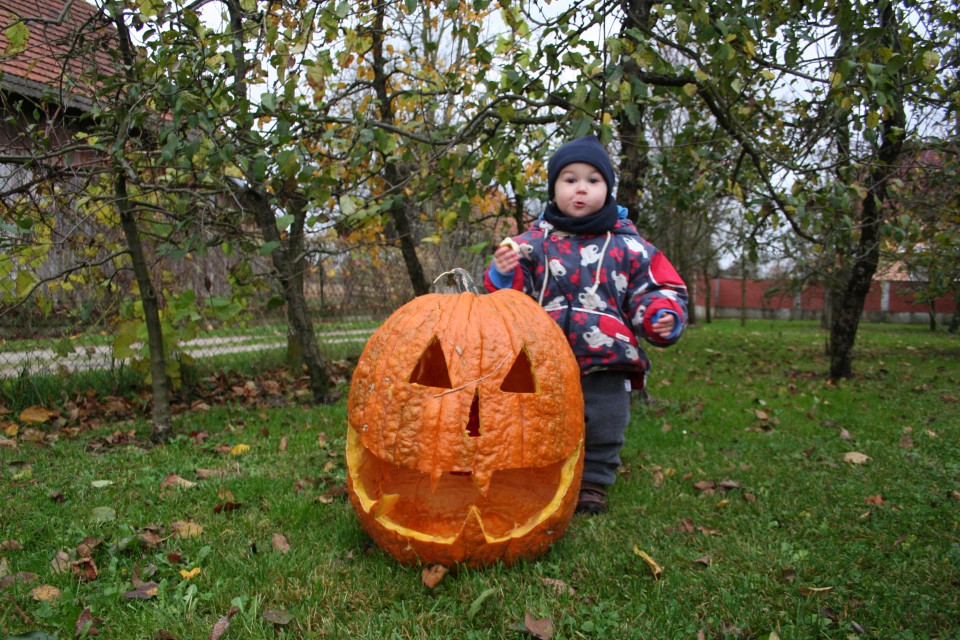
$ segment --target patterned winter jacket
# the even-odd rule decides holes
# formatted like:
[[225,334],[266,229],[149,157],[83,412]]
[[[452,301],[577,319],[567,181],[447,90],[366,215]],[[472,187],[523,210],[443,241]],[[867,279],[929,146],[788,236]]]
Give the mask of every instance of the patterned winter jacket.
[[[520,266],[514,271],[512,283],[491,265],[485,275],[485,286],[490,292],[508,286],[532,295],[565,331],[579,363],[582,375],[604,369],[629,371],[634,390],[642,388],[650,363],[640,344],[640,338],[656,346],[669,346],[679,339],[686,325],[688,296],[685,284],[665,255],[640,236],[632,222],[621,217],[612,231],[601,235],[573,235],[556,230],[541,218],[528,231],[514,238],[521,250]],[[665,340],[653,332],[652,326],[662,313],[674,313],[677,321],[674,333]]]

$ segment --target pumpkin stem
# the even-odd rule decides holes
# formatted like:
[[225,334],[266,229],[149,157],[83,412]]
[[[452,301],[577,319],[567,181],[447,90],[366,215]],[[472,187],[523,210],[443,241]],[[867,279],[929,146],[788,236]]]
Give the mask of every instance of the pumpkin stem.
[[441,288],[445,291],[455,289],[457,293],[461,293],[470,292],[479,295],[480,291],[476,284],[474,279],[469,272],[462,268],[457,267],[449,271],[442,273],[433,281],[435,285],[442,279],[445,279]]

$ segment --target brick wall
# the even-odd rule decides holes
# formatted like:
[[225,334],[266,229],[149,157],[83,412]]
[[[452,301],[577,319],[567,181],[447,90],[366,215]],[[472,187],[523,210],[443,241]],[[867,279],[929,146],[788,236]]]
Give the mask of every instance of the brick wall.
[[[822,286],[808,286],[798,293],[781,291],[779,281],[763,279],[748,279],[745,284],[738,278],[716,278],[710,280],[712,316],[717,318],[739,317],[744,300],[748,317],[759,318],[804,319],[819,319],[824,305],[824,290]],[[878,322],[929,323],[929,304],[915,302],[914,283],[898,281],[874,281],[865,302],[864,320]],[[948,323],[955,307],[954,297],[949,295],[935,300],[934,309],[939,323]],[[706,289],[702,279],[698,279],[694,287],[698,318],[704,318],[706,309]]]

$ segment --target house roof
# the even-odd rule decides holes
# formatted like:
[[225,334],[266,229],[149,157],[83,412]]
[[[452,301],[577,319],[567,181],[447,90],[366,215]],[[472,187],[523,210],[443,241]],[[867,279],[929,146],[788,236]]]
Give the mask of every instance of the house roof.
[[115,32],[103,19],[96,8],[85,0],[1,0],[0,5],[0,90],[34,99],[50,100],[67,106],[86,110],[90,108],[94,70],[111,68],[113,64],[107,48],[115,46],[113,39]]

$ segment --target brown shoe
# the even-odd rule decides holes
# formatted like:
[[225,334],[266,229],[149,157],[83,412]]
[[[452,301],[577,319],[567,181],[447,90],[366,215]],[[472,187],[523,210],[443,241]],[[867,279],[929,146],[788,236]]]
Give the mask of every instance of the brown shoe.
[[583,482],[580,488],[578,501],[575,512],[593,515],[603,514],[607,512],[606,497],[606,490],[605,486],[588,482]]

